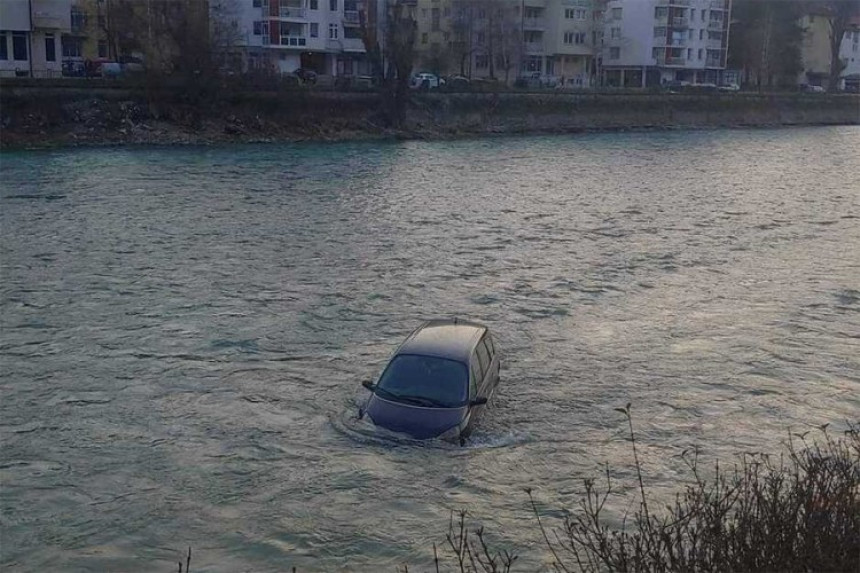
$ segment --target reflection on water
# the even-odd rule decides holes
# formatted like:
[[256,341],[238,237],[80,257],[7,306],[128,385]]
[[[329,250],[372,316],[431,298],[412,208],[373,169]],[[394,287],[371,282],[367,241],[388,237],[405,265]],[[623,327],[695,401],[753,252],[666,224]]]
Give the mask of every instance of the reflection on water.
[[[430,562],[433,542],[442,542],[451,510],[466,507],[501,541],[520,551],[526,570],[542,559],[522,488],[530,485],[548,508],[574,504],[585,478],[607,460],[620,480],[631,477],[629,445],[616,407],[632,401],[647,481],[659,492],[670,492],[684,472],[680,452],[696,443],[717,457],[776,448],[787,430],[855,418],[860,410],[860,159],[860,129],[846,128],[599,135],[428,143],[261,146],[212,148],[79,150],[6,154],[0,157],[2,245],[0,467],[4,565],[18,570],[69,569],[169,570],[189,544],[195,549],[194,566],[211,570],[373,570]],[[419,446],[386,437],[354,419],[364,391],[359,382],[377,374],[396,344],[424,318],[455,315],[484,321],[497,333],[504,353],[502,381],[492,406],[466,448],[433,442]]]

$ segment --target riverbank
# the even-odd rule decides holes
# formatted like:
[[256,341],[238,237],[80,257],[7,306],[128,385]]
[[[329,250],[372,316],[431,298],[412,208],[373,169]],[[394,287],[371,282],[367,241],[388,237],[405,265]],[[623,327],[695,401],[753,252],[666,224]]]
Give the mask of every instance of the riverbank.
[[513,134],[546,134],[612,130],[860,124],[860,98],[853,95],[798,94],[636,94],[539,93],[444,93],[417,94],[411,99],[403,125],[396,129],[386,127],[377,94],[303,91],[234,93],[204,105],[191,103],[180,93],[148,93],[142,90],[17,87],[0,87],[0,145],[4,149],[140,144],[208,144],[232,142],[344,141],[375,139],[438,139]]

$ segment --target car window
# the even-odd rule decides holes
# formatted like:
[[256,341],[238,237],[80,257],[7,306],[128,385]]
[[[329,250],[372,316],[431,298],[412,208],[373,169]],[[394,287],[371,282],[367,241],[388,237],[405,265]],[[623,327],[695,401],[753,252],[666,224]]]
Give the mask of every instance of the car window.
[[394,399],[409,397],[417,405],[448,407],[462,406],[466,401],[469,383],[469,377],[466,365],[458,361],[430,356],[403,354],[395,357],[386,368],[379,380],[377,386],[384,391],[385,395]]
[[482,379],[480,369],[478,358],[476,353],[473,353],[471,360],[471,369],[472,375],[470,381],[470,397],[473,397],[477,395],[477,386],[478,382]]
[[483,340],[482,340],[476,348],[479,360],[481,371],[482,379],[486,374],[488,370],[490,363],[490,358],[489,353],[487,349]]

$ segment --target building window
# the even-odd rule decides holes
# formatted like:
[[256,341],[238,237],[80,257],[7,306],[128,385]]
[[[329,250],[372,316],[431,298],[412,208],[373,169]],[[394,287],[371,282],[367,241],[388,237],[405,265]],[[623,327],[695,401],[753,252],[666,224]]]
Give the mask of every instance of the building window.
[[703,59],[703,49],[699,48],[701,49],[698,49],[698,59],[701,60]]
[[254,8],[261,8],[262,4],[261,0],[253,0],[253,4],[252,4]]
[[13,33],[12,37],[13,43],[13,59],[17,61],[28,61],[27,38],[27,33]]
[[611,47],[609,51],[609,59],[614,60],[620,59],[620,47]]
[[443,17],[448,18],[449,18],[451,14],[451,10],[449,6],[445,6],[443,9]]
[[101,58],[108,58],[108,48],[106,40],[98,40],[98,56]]
[[330,0],[330,11],[337,11],[338,9],[338,0]]
[[[329,24],[329,39],[338,39],[339,35],[338,30],[338,25],[334,23],[330,23],[332,24]],[[336,0],[332,0],[335,1],[336,3]]]
[[692,54],[693,51],[692,48],[688,48],[687,51],[687,59],[692,59],[693,55]]
[[655,18],[658,19],[666,19],[668,16],[668,8],[664,6],[659,6],[655,8]]
[[253,34],[258,36],[262,34],[262,30],[263,22],[259,21],[255,21],[254,23],[253,21]]
[[5,33],[0,33],[0,60],[4,61],[8,60],[8,54],[7,37]]
[[587,11],[581,8],[565,8],[565,19],[586,20]]
[[489,60],[488,56],[483,54],[475,55],[475,65],[476,69],[484,69],[488,68]]
[[47,62],[56,62],[56,44],[54,34],[50,33],[51,34],[45,33],[45,56]]
[[428,42],[428,33],[424,32],[421,37],[421,43],[423,44],[427,44]]
[[563,40],[565,44],[572,44],[574,43],[574,39],[575,33],[573,32],[566,32],[565,31]]
[[431,31],[440,31],[440,12],[439,8],[433,8],[431,12]]
[[701,14],[701,22],[705,22],[707,10],[706,9],[702,9]]
[[619,39],[621,36],[621,28],[619,27],[612,27],[611,30],[610,38],[613,39]]
[[450,32],[446,31],[443,34],[443,40],[446,42],[450,41]]
[[654,30],[654,37],[657,38],[663,38],[666,36],[667,28],[665,27],[655,27]]
[[310,23],[310,37],[314,38],[318,38],[319,36],[319,24],[317,23]]
[[658,59],[659,56],[660,48],[652,48],[652,59]]
[[620,20],[622,17],[622,8],[618,7],[614,8],[612,8],[611,13],[612,19],[615,20]]
[[484,43],[485,41],[485,36],[484,32],[477,32],[476,37],[476,41],[479,45]]
[[689,40],[693,40],[694,38],[694,31],[695,30],[692,29],[688,30],[688,38]]
[[344,27],[344,39],[361,39],[360,28],[356,27]]
[[86,28],[87,24],[87,14],[81,11],[77,8],[73,7],[70,14],[71,22],[71,27],[73,31],[78,31]]
[[313,10],[318,10],[318,0],[310,0],[309,5],[310,9]]
[[103,14],[98,14],[97,18],[98,26],[101,30],[106,28],[106,16]]
[[691,20],[695,19],[695,12],[696,12],[695,8],[691,8],[690,12],[690,16]]
[[700,29],[699,34],[699,40],[702,40],[703,38],[704,33],[704,29]]

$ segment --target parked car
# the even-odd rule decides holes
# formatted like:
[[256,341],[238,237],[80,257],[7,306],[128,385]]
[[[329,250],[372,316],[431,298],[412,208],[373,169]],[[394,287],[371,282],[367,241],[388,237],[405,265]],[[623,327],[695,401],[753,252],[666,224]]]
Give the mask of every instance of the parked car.
[[145,68],[144,62],[142,58],[137,56],[122,56],[117,60],[121,65],[121,69],[124,74],[135,74],[144,72]]
[[300,79],[302,83],[312,85],[316,83],[317,79],[317,74],[315,71],[305,68],[298,68],[291,73]]
[[431,89],[435,89],[445,84],[445,80],[432,73],[418,73],[413,75],[410,81],[410,87],[413,89],[423,89],[427,90]]
[[826,91],[824,87],[818,85],[800,84],[801,91],[808,93],[825,93]]
[[735,83],[728,83],[718,86],[719,91],[732,92],[736,92],[740,90],[740,86]]
[[450,90],[468,90],[471,84],[471,80],[468,77],[457,75],[447,78],[445,83],[446,87]]
[[527,88],[531,89],[542,88],[556,88],[559,84],[559,80],[556,76],[540,73],[542,72],[529,72],[518,77],[514,82],[514,86],[520,88]]
[[396,350],[376,382],[367,381],[362,384],[372,392],[359,412],[360,417],[367,416],[373,424],[391,431],[405,434],[417,439],[439,438],[463,444],[499,383],[500,360],[497,346],[487,327],[472,321],[454,320],[430,320],[414,330]]
[[673,80],[663,84],[663,89],[670,93],[680,93],[687,90],[692,86],[691,82],[678,80]]

